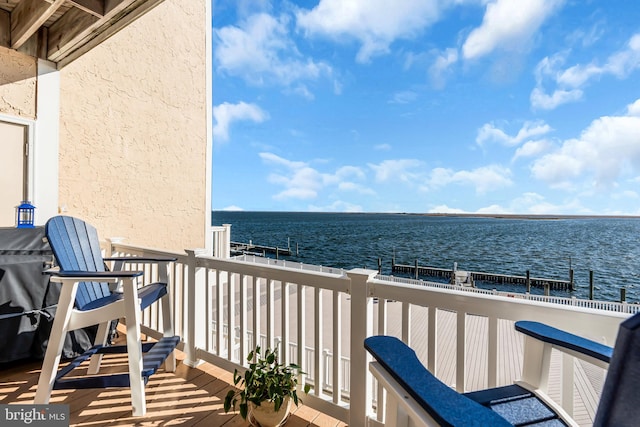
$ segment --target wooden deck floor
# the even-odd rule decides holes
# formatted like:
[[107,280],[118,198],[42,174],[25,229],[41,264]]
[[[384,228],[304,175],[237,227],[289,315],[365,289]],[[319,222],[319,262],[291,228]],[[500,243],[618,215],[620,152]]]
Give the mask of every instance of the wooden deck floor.
[[[68,404],[70,409],[70,426],[99,426],[173,426],[224,427],[243,426],[250,424],[235,413],[225,413],[222,402],[232,383],[232,374],[206,363],[196,368],[191,368],[182,363],[185,354],[178,352],[178,365],[175,373],[166,373],[162,371],[151,377],[146,389],[147,403],[147,415],[143,417],[132,417],[129,389],[67,390],[54,391],[51,403]],[[0,403],[23,404],[32,404],[40,370],[41,362],[31,362],[17,365],[0,371]],[[310,426],[332,427],[345,426],[341,422],[308,407],[300,406],[290,416],[287,425],[291,427]],[[126,371],[126,355],[106,356],[104,366],[111,370]]]

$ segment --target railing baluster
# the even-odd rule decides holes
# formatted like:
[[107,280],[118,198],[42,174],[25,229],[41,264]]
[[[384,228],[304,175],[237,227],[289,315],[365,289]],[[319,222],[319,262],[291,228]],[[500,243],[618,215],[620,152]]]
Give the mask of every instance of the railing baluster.
[[205,314],[205,347],[209,352],[213,352],[214,341],[213,332],[213,326],[214,322],[213,318],[214,312],[214,301],[213,303],[214,294],[213,283],[215,282],[214,278],[216,273],[208,269],[204,273],[204,283],[200,286],[204,288]]
[[375,326],[375,330],[377,334],[382,335],[387,334],[388,327],[388,323],[387,308],[388,308],[387,303],[385,299],[378,299],[378,308],[377,312],[378,318],[377,326]]
[[341,397],[341,382],[342,374],[340,366],[342,351],[342,321],[341,296],[339,292],[333,291],[333,352],[332,381],[333,403],[338,404]]
[[261,285],[264,279],[258,277],[254,277],[253,290],[253,305],[252,309],[253,317],[253,336],[252,348],[256,348],[260,344],[261,324]]
[[562,375],[561,403],[564,410],[571,416],[573,416],[574,410],[574,357],[566,353],[562,353],[561,369]]
[[238,363],[243,364],[248,353],[246,344],[247,328],[247,292],[248,282],[251,278],[243,274],[242,274],[240,279],[239,300],[240,305],[239,318],[239,358]]
[[238,278],[238,273],[228,273],[227,300],[227,360],[232,361],[233,359],[233,352],[235,345],[235,283]]
[[411,338],[411,324],[410,320],[411,316],[411,304],[407,302],[402,302],[402,341],[406,343],[407,345],[411,346],[410,336]]
[[315,315],[314,324],[314,347],[315,351],[314,364],[314,393],[316,396],[320,396],[322,392],[322,381],[324,377],[324,367],[322,362],[323,342],[323,318],[322,289],[318,288],[315,288],[314,299],[314,311]]
[[496,316],[488,316],[488,338],[487,373],[487,386],[490,388],[496,387],[497,383],[498,341],[498,322]]
[[266,322],[267,334],[267,347],[274,349],[274,304],[275,306],[274,297],[274,280],[267,278],[266,281],[266,296],[267,300],[266,305],[266,314],[267,318]]
[[216,347],[215,352],[219,357],[223,357],[223,349],[224,341],[223,337],[224,331],[224,318],[223,320],[224,312],[223,304],[224,298],[224,282],[226,282],[229,273],[216,270],[216,279],[215,283],[216,289],[216,339]]
[[299,284],[297,284],[297,310],[298,308],[297,317],[297,359],[296,363],[302,367],[303,371],[309,373],[310,365],[307,363],[305,355],[306,341],[306,287]]
[[456,335],[457,339],[456,352],[456,390],[460,392],[465,392],[465,380],[466,374],[465,369],[466,351],[466,313],[463,311],[457,311],[457,331]]
[[[386,335],[388,328],[388,320],[387,311],[388,305],[385,298],[381,299],[378,299],[378,320],[376,328],[376,333],[380,335]],[[376,419],[381,422],[383,422],[386,416],[385,394],[382,385],[374,381],[376,388],[375,392],[376,396]]]
[[289,282],[281,282],[281,325],[282,333],[281,331],[282,343],[280,351],[282,363],[287,365],[291,362],[289,359],[289,351],[288,351],[290,336],[290,325],[289,299],[290,301],[289,292]]
[[438,309],[434,306],[428,306],[428,355],[427,366],[429,370],[437,376],[437,313]]

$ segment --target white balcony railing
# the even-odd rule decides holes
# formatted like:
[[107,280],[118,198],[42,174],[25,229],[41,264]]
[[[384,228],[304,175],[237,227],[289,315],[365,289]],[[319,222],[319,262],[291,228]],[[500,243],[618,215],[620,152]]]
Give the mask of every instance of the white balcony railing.
[[[382,390],[376,387],[367,369],[369,359],[362,344],[366,336],[383,333],[396,335],[414,347],[429,369],[460,392],[512,383],[519,373],[522,360],[518,360],[518,338],[512,327],[513,322],[521,319],[538,320],[613,345],[619,322],[638,309],[636,304],[625,304],[623,309],[613,305],[606,310],[587,307],[579,300],[543,302],[516,294],[496,295],[492,292],[471,292],[440,285],[426,286],[424,282],[378,276],[373,270],[308,269],[293,265],[270,264],[217,258],[190,251],[185,254],[159,251],[113,243],[109,249],[115,255],[171,255],[178,259],[173,265],[171,294],[173,298],[175,329],[182,338],[182,349],[188,354],[185,363],[195,366],[201,361],[207,361],[230,371],[245,364],[247,354],[256,345],[279,347],[281,361],[300,363],[306,374],[302,380],[314,386],[304,403],[355,427],[383,421]],[[574,411],[574,360],[562,357],[558,401],[570,414]],[[159,336],[161,321],[158,310],[153,307],[144,314],[145,332],[152,336]],[[154,279],[156,272],[149,269],[144,272],[147,279]],[[516,358],[508,357],[507,350],[516,352]]]

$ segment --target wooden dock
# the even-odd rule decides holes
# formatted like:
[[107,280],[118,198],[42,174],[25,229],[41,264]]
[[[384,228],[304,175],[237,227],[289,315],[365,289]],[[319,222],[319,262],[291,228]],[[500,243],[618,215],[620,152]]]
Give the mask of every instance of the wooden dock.
[[[470,271],[468,272],[474,281],[481,281],[499,284],[504,284],[527,285],[528,282],[530,286],[543,288],[549,285],[549,289],[568,291],[573,290],[573,280],[562,280],[512,275]],[[396,264],[394,259],[392,262],[392,272],[397,273],[411,274],[414,277],[424,276],[433,277],[451,278],[454,270],[427,266],[419,266],[416,261],[415,265]]]
[[[290,247],[286,248],[274,247],[254,244],[250,241],[249,243],[235,242],[230,242],[230,249],[232,254],[246,254],[253,255],[266,256],[266,254],[275,254],[277,259],[280,255],[285,256],[292,256],[292,252]],[[296,251],[297,254],[297,248]]]

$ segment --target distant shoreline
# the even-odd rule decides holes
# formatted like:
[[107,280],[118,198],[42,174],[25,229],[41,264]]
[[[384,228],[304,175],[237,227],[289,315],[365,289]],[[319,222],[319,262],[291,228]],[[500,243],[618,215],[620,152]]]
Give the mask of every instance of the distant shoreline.
[[240,210],[235,210],[213,209],[212,212],[233,212],[256,213],[288,213],[303,214],[307,213],[312,214],[349,214],[396,215],[435,217],[485,218],[502,219],[519,219],[542,220],[584,219],[640,219],[640,215],[593,215],[549,214],[512,214],[490,213],[485,214],[479,213],[421,213],[399,212],[338,212],[316,211],[262,211]]
[[541,214],[489,214],[467,213],[439,213],[409,214],[408,215],[439,217],[453,217],[476,218],[513,219],[549,220],[576,219],[640,219],[640,216],[624,215],[563,215]]

